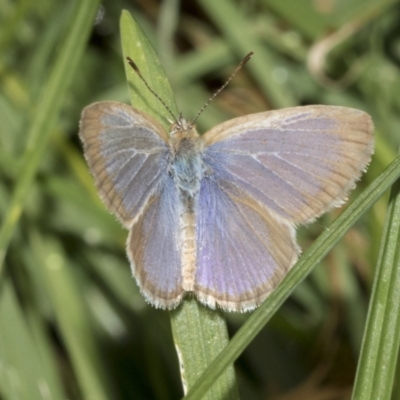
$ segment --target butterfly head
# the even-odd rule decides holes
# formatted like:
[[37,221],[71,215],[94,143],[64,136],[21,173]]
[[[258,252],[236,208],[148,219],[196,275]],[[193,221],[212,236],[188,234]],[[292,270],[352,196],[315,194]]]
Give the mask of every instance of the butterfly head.
[[180,114],[177,120],[172,123],[170,129],[170,137],[173,142],[180,142],[183,138],[192,139],[199,137],[199,136],[195,127],[192,123],[187,120]]

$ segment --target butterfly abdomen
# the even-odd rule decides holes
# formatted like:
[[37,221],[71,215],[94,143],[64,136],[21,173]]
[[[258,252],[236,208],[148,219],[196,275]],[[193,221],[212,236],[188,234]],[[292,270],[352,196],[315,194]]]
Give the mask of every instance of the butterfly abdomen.
[[195,206],[200,188],[204,168],[203,163],[202,144],[197,133],[194,130],[177,136],[173,142],[173,158],[171,167],[171,171],[175,184],[178,189],[181,203],[180,226],[180,243],[182,271],[182,286],[185,291],[193,291],[197,261],[196,240],[196,223]]
[[[180,216],[180,228],[181,236],[180,240],[181,246],[182,279],[182,286],[185,291],[192,291],[194,286],[194,280],[195,276],[197,259],[196,242],[196,220],[193,208],[184,204],[184,210]],[[185,200],[192,204],[193,198],[186,198]]]

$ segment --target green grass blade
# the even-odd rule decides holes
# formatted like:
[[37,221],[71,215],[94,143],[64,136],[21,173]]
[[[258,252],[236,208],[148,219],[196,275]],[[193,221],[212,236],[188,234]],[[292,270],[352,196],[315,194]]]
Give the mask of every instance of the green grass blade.
[[[175,344],[181,364],[181,378],[185,389],[191,387],[198,377],[227,344],[229,340],[225,321],[221,313],[211,310],[199,305],[195,299],[185,302],[178,309],[170,312],[172,329]],[[141,29],[130,16],[128,12],[124,11],[121,18],[121,31],[123,51],[124,55],[129,55],[138,65],[142,73],[151,87],[166,103],[175,115],[178,115],[172,91],[163,69],[152,46]],[[131,93],[132,104],[140,110],[152,115],[158,120],[163,119],[165,126],[167,117],[171,118],[155,97],[144,85],[130,66],[126,65],[127,76]],[[206,398],[210,400],[223,398],[227,400],[232,399],[238,399],[238,394],[233,367],[230,367],[218,381]]]
[[[181,375],[185,393],[191,388],[202,373],[229,342],[225,319],[222,313],[218,311],[212,310],[199,304],[195,299],[185,300],[176,310],[171,311],[171,322],[174,340],[180,362],[181,370]],[[235,373],[232,365],[224,371],[220,378],[216,380],[210,391],[202,395],[203,400],[214,400],[218,399],[231,400],[239,399],[239,395],[235,380]]]
[[390,165],[353,203],[346,208],[343,212],[324,232],[303,255],[287,275],[283,281],[264,303],[250,317],[212,364],[199,379],[185,398],[185,400],[201,399],[202,394],[210,388],[215,380],[230,364],[234,362],[241,353],[259,332],[295,288],[309,273],[313,268],[334,246],[354,224],[395,181],[400,175],[400,155]]
[[107,400],[112,398],[112,390],[105,371],[99,348],[95,341],[87,307],[77,281],[59,243],[54,240],[40,236],[39,232],[31,231],[30,236],[30,244],[34,254],[36,264],[42,277],[44,288],[49,299],[70,359],[76,373],[76,377],[84,400]]
[[222,34],[234,50],[240,52],[239,56],[243,56],[251,51],[255,53],[251,61],[245,66],[251,73],[265,95],[272,103],[275,108],[280,108],[298,105],[292,93],[288,89],[284,81],[274,79],[274,72],[280,67],[277,63],[272,54],[252,32],[248,23],[236,4],[227,0],[200,0],[199,3],[222,32]]
[[161,3],[157,35],[158,39],[158,55],[164,66],[167,71],[170,71],[173,67],[174,50],[175,46],[174,41],[174,36],[177,29],[179,18],[179,11],[180,0],[166,0]]
[[122,46],[124,57],[124,62],[130,93],[131,102],[132,106],[152,116],[158,121],[168,130],[172,117],[162,103],[152,94],[132,68],[126,61],[126,57],[130,57],[136,64],[149,85],[156,94],[164,101],[175,117],[178,117],[178,110],[174,98],[173,92],[168,80],[153,47],[139,25],[135,22],[127,11],[123,11],[121,17],[120,23]]
[[61,382],[54,369],[55,363],[49,358],[43,357],[37,342],[38,337],[32,337],[31,332],[32,325],[26,320],[26,311],[21,306],[11,280],[7,278],[2,283],[0,294],[0,391],[2,400],[43,400],[44,396],[61,400],[65,399]]
[[387,212],[384,231],[371,299],[368,317],[358,367],[352,400],[381,400],[390,399],[398,355],[400,338],[400,210],[400,181],[397,181],[392,190],[389,208]]
[[58,115],[64,100],[67,90],[73,79],[76,72],[87,41],[98,6],[99,0],[85,0],[77,2],[76,12],[66,40],[50,73],[49,77],[38,102],[37,111],[30,130],[22,166],[16,182],[11,200],[0,228],[0,273],[2,272],[4,258],[15,228],[22,213],[25,201],[29,198],[28,194],[36,173],[46,149]]

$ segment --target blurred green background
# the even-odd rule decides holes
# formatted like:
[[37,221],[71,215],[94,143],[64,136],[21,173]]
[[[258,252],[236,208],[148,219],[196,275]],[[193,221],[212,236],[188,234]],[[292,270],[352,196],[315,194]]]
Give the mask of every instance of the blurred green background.
[[[400,99],[400,5],[388,0],[263,0],[255,1],[209,0],[187,1],[167,0],[105,1],[98,7],[94,1],[0,0],[0,218],[16,222],[0,276],[0,400],[73,399],[178,399],[183,394],[168,313],[146,305],[130,272],[124,249],[127,234],[101,204],[84,161],[77,133],[81,109],[94,101],[111,100],[129,103],[119,32],[119,19],[123,8],[129,11],[150,38],[170,79],[180,111],[190,120],[226,78],[245,54],[254,50],[254,57],[197,121],[200,133],[219,122],[238,116],[286,106],[313,104],[345,105],[371,113],[375,123],[376,148],[372,163],[350,198],[355,198],[394,158],[399,147]],[[292,295],[235,364],[241,399],[284,399],[333,400],[350,399],[388,198],[381,198]],[[80,17],[89,35],[87,42],[82,32],[82,57],[78,48],[70,66],[59,78],[61,90],[54,84],[54,115],[47,112],[53,100],[43,97],[47,90],[72,24]],[[299,229],[298,240],[304,250],[341,211],[336,209],[313,224]],[[226,314],[229,331],[234,335],[249,314]],[[7,207],[16,191],[20,194],[22,207],[11,216]],[[76,12],[80,3],[92,4],[94,19]],[[30,173],[33,180],[28,189],[17,191]],[[48,125],[50,134],[32,133],[34,128]],[[44,151],[36,152],[32,143],[40,143]],[[394,398],[400,396],[395,379]],[[37,162],[28,161],[37,153]]]

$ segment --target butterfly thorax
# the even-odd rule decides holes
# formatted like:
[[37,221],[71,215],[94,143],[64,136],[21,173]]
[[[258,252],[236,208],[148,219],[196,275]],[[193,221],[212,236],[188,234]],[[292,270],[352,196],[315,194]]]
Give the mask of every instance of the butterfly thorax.
[[171,128],[170,138],[170,142],[172,150],[172,157],[170,171],[176,184],[182,193],[183,194],[190,197],[194,197],[200,190],[200,184],[203,174],[203,165],[202,156],[203,144],[195,128],[190,125],[175,125]]

